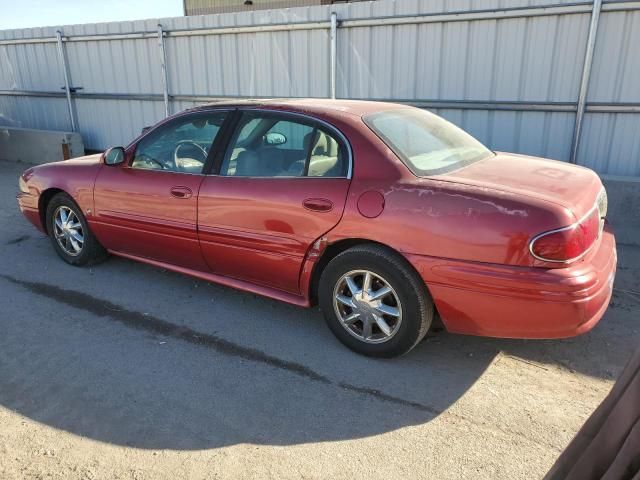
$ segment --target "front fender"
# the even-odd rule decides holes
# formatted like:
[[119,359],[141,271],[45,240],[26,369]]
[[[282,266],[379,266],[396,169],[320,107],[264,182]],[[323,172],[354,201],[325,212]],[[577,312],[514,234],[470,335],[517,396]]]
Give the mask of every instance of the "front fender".
[[[33,167],[23,174],[23,181],[21,185],[21,191],[18,196],[18,202],[22,211],[37,228],[46,233],[45,223],[46,207],[50,199],[58,192],[63,192],[67,194],[77,203],[88,222],[91,222],[94,206],[93,193],[95,181],[101,165],[98,154],[67,161],[50,163]],[[32,218],[35,212],[37,212],[37,218]],[[28,172],[28,180],[24,179]]]

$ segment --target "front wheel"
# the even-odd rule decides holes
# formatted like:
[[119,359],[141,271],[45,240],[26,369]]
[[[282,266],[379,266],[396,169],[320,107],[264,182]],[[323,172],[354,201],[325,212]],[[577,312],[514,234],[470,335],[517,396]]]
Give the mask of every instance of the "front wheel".
[[98,263],[106,258],[107,253],[92,233],[81,210],[71,197],[64,193],[58,193],[51,200],[47,206],[46,216],[47,230],[54,248],[62,259],[75,266],[83,266]]
[[319,287],[319,302],[329,327],[341,342],[358,353],[376,357],[393,357],[405,354],[421,341],[427,332],[432,322],[434,311],[433,303],[423,281],[406,261],[398,254],[378,245],[364,245],[351,248],[338,255],[329,262],[321,275]]

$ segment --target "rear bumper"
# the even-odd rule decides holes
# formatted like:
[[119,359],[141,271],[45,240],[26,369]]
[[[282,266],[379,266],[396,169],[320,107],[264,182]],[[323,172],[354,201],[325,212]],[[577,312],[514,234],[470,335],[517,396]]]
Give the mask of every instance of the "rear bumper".
[[38,206],[38,198],[30,193],[20,192],[16,197],[19,208],[25,217],[37,228],[42,232],[46,234],[46,231],[42,223]]
[[588,331],[594,327],[606,311],[611,297],[617,259],[615,239],[610,227],[606,226],[597,246],[583,260],[565,268],[550,269],[506,266],[438,259],[413,255],[407,257],[417,269],[428,286],[443,322],[449,332],[486,336],[512,338],[558,338],[574,336]]

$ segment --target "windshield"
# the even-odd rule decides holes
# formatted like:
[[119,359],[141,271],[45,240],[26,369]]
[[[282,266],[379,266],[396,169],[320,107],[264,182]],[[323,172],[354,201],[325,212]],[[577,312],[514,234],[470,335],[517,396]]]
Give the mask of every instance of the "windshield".
[[456,126],[440,117],[424,110],[412,108],[390,110],[367,115],[363,117],[364,122],[384,141],[415,175],[420,176],[431,175],[448,172],[493,155],[491,151],[474,138]]

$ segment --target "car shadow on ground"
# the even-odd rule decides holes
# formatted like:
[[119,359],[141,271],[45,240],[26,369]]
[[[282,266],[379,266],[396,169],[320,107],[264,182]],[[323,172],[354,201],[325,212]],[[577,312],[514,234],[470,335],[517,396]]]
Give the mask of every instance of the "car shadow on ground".
[[[359,357],[338,344],[326,330],[318,313],[250,297],[249,302],[257,301],[267,312],[259,322],[278,317],[292,331],[291,349],[277,351],[226,338],[212,331],[170,323],[160,316],[127,310],[114,303],[79,295],[77,291],[35,282],[25,282],[6,275],[0,280],[3,290],[16,300],[5,310],[13,321],[3,324],[4,335],[0,341],[0,404],[38,422],[102,442],[152,449],[205,449],[240,443],[283,445],[362,438],[430,421],[459,399],[475,382],[492,360],[492,355],[466,354],[451,346],[449,339],[429,339],[413,353],[397,360],[376,360]],[[228,305],[229,310],[246,308],[246,299]],[[170,284],[189,281],[169,274]],[[243,319],[245,329],[253,327]]]

